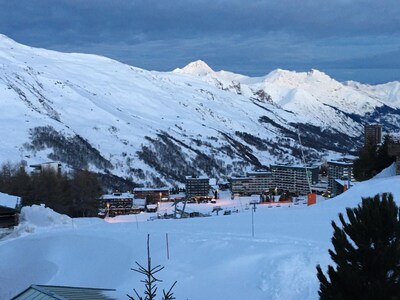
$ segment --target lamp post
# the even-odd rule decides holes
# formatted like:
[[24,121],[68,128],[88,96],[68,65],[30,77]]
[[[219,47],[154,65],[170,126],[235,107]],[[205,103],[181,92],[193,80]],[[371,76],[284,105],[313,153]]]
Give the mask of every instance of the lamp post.
[[106,205],[107,209],[106,218],[109,218],[110,206],[110,202],[107,202]]

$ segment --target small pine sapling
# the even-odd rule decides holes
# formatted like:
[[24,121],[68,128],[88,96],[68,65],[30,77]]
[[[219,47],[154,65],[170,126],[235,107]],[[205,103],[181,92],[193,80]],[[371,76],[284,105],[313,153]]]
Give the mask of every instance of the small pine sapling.
[[[132,268],[130,269],[134,271],[144,275],[145,279],[140,281],[145,284],[144,297],[140,296],[136,289],[134,289],[137,298],[133,297],[134,296],[127,295],[130,300],[155,300],[158,287],[157,286],[157,282],[161,282],[163,281],[154,276],[159,272],[165,268],[163,266],[159,265],[152,267],[151,263],[149,239],[151,237],[148,233],[147,240],[147,265],[148,266],[144,267],[137,262],[135,262],[138,267],[137,269]],[[163,295],[161,299],[164,300],[170,300],[177,299],[173,295],[172,290],[178,281],[175,281],[168,291],[163,290]]]

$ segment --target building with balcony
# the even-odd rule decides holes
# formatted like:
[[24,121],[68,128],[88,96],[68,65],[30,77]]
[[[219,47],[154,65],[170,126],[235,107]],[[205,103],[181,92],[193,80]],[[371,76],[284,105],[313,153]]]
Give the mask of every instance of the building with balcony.
[[353,161],[350,159],[341,159],[343,160],[328,161],[328,170],[327,174],[328,178],[328,191],[330,191],[332,196],[338,195],[351,186],[351,182],[354,181],[353,172]]
[[211,199],[210,193],[210,189],[209,178],[205,176],[186,176],[185,179],[186,198],[189,199],[197,200],[204,199]]
[[249,184],[251,179],[249,177],[245,176],[237,176],[229,178],[230,189],[232,194],[245,195],[247,195],[249,192]]
[[246,173],[246,176],[231,177],[229,181],[230,181],[230,186],[232,194],[249,195],[256,194],[260,194],[268,190],[273,187],[272,180],[272,172],[266,171],[255,171]]
[[377,146],[375,145],[381,144],[382,138],[382,125],[378,124],[371,124],[369,125],[365,125],[364,130],[364,147],[368,145]]
[[310,186],[319,182],[318,174],[319,174],[319,166],[308,166],[306,167],[298,165],[271,165],[270,167],[272,174],[272,184],[275,188],[287,191],[294,194],[299,195],[307,195],[310,191]]

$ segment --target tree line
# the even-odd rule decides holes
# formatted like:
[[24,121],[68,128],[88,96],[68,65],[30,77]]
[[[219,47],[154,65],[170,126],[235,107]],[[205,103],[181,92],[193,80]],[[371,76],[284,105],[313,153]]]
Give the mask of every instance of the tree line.
[[334,265],[328,265],[326,273],[323,272],[321,266],[317,265],[317,276],[320,282],[319,295],[321,300],[330,299],[362,299],[367,300],[390,299],[400,299],[400,211],[394,199],[392,194],[384,193],[373,197],[363,198],[362,203],[355,208],[346,208],[346,215],[339,213],[340,224],[332,221],[334,232],[331,240],[333,248],[328,251]]
[[357,181],[361,181],[366,180],[371,178],[380,172],[384,169],[388,167],[395,161],[395,157],[388,155],[388,149],[390,142],[390,136],[386,135],[382,144],[381,145],[369,144],[365,145],[359,152],[359,157],[354,162],[353,168],[354,176]]
[[64,172],[63,173],[48,169],[44,169],[40,172],[35,172],[31,174],[27,173],[24,165],[13,165],[9,163],[1,165],[0,176],[0,192],[21,197],[22,206],[27,206],[37,204],[44,204],[59,213],[68,215],[72,217],[80,217],[97,216],[98,210],[98,199],[102,193],[102,188],[95,173],[85,170],[76,170],[68,173]]

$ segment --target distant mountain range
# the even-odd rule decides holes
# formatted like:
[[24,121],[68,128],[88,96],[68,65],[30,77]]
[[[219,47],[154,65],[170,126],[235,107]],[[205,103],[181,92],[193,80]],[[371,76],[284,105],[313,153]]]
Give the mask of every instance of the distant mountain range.
[[308,162],[320,162],[326,158],[356,151],[362,144],[363,124],[380,122],[387,131],[400,130],[400,81],[371,86],[353,82],[340,83],[318,70],[300,73],[278,69],[263,77],[253,78],[225,71],[214,72],[205,62],[197,61],[171,72],[148,71],[120,63],[114,60],[94,55],[58,52],[28,47],[18,43],[0,34],[0,125],[2,129],[0,151],[1,162],[25,160],[30,164],[53,160],[62,162],[71,168],[86,168],[146,186],[174,185],[182,183],[185,175],[200,174],[225,179],[232,174],[240,174],[247,170],[265,168],[274,163],[300,162],[301,155],[298,132],[301,138]]

